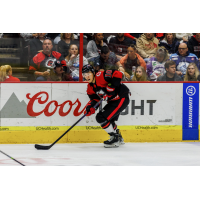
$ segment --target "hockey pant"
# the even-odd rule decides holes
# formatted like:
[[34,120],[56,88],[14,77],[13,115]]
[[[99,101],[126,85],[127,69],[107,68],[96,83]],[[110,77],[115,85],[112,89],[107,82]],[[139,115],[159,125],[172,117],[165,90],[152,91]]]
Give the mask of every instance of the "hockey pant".
[[115,132],[116,128],[117,130],[117,124],[116,126],[115,121],[117,121],[121,112],[127,107],[130,101],[129,98],[128,94],[127,96],[122,98],[118,100],[113,101],[109,101],[105,106],[96,116],[96,120],[107,133]]

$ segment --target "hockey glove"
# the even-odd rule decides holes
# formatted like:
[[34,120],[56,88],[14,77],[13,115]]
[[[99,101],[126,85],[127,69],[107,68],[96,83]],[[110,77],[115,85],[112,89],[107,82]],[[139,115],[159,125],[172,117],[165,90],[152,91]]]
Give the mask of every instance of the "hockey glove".
[[95,113],[95,108],[94,108],[89,104],[86,108],[86,111],[85,109],[84,114],[88,113],[87,114],[86,116],[89,116]]
[[97,92],[97,94],[100,98],[104,98],[103,97],[105,94],[106,93],[102,90],[101,90]]

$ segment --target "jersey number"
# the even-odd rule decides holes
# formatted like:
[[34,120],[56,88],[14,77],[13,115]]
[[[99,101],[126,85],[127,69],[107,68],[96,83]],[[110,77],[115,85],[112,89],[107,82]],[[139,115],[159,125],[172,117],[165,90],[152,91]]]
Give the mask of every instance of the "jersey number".
[[112,70],[107,70],[105,76],[106,77],[110,77],[111,79],[112,75]]

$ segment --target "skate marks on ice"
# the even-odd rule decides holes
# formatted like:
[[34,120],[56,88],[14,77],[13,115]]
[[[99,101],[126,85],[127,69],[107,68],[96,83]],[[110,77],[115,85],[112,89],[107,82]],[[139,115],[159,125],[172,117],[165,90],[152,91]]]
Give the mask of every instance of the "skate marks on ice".
[[[183,142],[181,143],[126,143],[125,145],[121,145],[117,148],[104,148],[102,143],[95,143],[57,144],[49,150],[37,150],[34,148],[34,144],[26,144],[0,145],[0,149],[9,155],[11,155],[20,162],[27,166],[200,166],[200,156],[199,152],[200,148],[200,142]],[[20,166],[19,164],[0,153],[0,166]]]
[[[60,164],[60,160],[68,160],[68,158],[58,158],[60,159],[54,158],[50,158],[46,159],[40,158],[33,158],[19,157],[18,160],[22,163],[26,165],[24,166],[32,166],[37,165],[35,166],[40,166],[44,165],[45,166],[52,165],[52,163],[54,163],[53,166],[65,166],[64,162],[61,161],[62,164]],[[0,159],[0,166],[20,166],[19,164],[17,165],[17,163],[11,162],[14,160],[8,159]]]

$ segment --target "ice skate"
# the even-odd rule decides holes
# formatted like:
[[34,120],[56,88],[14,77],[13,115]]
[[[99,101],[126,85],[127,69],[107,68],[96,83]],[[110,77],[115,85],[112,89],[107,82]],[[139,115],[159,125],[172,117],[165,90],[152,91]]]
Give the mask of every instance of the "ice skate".
[[106,141],[104,141],[104,147],[107,148],[112,148],[119,147],[119,141],[118,134],[114,133],[109,133],[110,137],[110,139]]
[[105,141],[104,140],[104,144],[110,143],[109,142],[111,138],[111,136],[108,132],[109,136],[109,139]]
[[120,131],[119,130],[118,128],[116,131],[119,137],[119,143],[120,145],[124,145],[125,143]]

